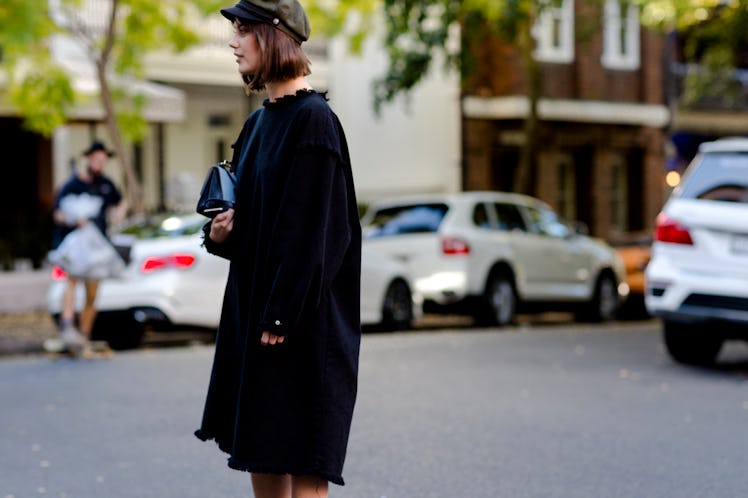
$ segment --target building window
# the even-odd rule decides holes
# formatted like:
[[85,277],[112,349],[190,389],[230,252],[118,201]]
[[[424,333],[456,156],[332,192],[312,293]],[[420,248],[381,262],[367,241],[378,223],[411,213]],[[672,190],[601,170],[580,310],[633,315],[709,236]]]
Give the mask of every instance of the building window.
[[534,55],[537,60],[542,62],[567,63],[574,61],[574,0],[563,0],[559,7],[550,6],[550,2],[541,2],[543,9],[533,28],[533,33],[536,43],[536,49]]
[[634,70],[640,67],[640,38],[639,7],[632,0],[606,0],[604,10],[604,29],[603,52],[601,60],[603,66],[611,69]]

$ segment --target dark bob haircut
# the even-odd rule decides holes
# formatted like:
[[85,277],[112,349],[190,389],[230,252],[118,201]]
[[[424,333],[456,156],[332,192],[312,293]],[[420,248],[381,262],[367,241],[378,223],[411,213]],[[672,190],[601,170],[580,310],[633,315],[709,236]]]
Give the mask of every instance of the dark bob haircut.
[[255,74],[241,76],[247,93],[264,91],[267,83],[286,81],[297,77],[311,75],[310,61],[299,43],[285,33],[266,23],[256,23],[244,21],[239,18],[235,18],[234,23],[244,29],[250,30],[256,36],[259,49],[259,66]]

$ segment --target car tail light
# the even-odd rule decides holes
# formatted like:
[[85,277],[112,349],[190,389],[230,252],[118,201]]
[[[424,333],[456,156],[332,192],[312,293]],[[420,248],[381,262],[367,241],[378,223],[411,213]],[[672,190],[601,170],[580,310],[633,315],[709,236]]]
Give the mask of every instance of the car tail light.
[[163,256],[155,256],[147,257],[143,262],[141,266],[141,272],[146,273],[170,268],[179,269],[187,269],[194,265],[196,258],[190,254],[180,254],[182,253]]
[[65,280],[67,277],[67,273],[58,265],[53,265],[52,268],[51,273],[51,277],[54,281],[58,281]]
[[693,241],[687,228],[668,216],[664,213],[660,213],[656,220],[656,226],[654,236],[654,241],[677,244],[688,245],[694,245]]
[[442,245],[442,250],[445,255],[466,255],[470,253],[470,248],[468,244],[464,241],[456,237],[445,237],[441,239]]

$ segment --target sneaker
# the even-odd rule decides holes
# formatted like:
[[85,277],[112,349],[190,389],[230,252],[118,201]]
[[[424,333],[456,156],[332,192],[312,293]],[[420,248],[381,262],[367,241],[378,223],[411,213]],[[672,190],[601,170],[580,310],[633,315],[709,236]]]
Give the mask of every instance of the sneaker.
[[46,352],[53,353],[60,353],[65,351],[66,347],[64,341],[60,338],[54,337],[56,338],[51,338],[44,340],[43,347]]
[[71,327],[72,328],[65,328],[61,333],[60,337],[63,343],[67,349],[73,352],[79,352],[85,348],[87,342],[84,336],[80,332],[75,329]]

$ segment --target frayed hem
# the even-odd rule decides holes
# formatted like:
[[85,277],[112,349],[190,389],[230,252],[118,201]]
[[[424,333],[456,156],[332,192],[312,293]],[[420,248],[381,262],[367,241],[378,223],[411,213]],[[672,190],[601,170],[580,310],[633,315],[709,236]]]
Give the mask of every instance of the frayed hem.
[[197,430],[193,433],[197,438],[205,442],[211,440],[215,439],[213,435],[207,433],[201,430]]
[[306,475],[318,476],[334,484],[341,486],[345,485],[343,478],[339,475],[325,472],[301,469],[287,468],[280,468],[249,463],[238,459],[232,456],[228,460],[228,466],[235,470],[244,472],[265,474],[282,475],[288,474],[301,476]]
[[214,440],[222,452],[230,455],[228,459],[228,467],[234,470],[245,472],[266,474],[283,475],[287,474],[294,475],[311,475],[318,476],[332,483],[343,487],[345,483],[341,475],[320,471],[295,468],[285,468],[254,464],[236,458],[225,448],[221,444],[216,438],[214,434],[202,430],[198,430],[193,433],[198,439],[204,441]]

